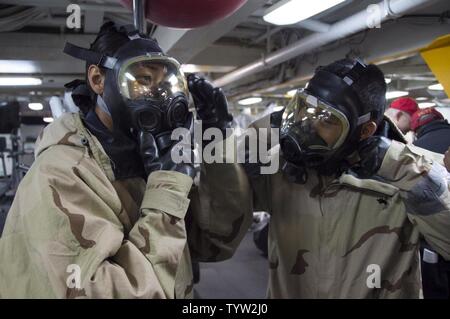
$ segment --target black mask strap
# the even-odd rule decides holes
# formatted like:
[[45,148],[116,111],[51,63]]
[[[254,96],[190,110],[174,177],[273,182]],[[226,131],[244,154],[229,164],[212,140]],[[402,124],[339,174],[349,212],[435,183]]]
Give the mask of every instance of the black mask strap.
[[65,45],[63,52],[73,57],[101,67],[109,69],[113,69],[115,64],[117,63],[117,59],[110,57],[88,49],[82,48],[68,42]]

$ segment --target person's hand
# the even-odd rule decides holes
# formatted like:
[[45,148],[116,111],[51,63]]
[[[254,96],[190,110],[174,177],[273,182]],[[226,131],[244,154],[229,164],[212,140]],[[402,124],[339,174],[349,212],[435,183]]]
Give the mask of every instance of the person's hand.
[[283,121],[283,115],[285,111],[285,108],[281,109],[283,110],[276,111],[270,114],[270,120],[271,128],[281,128]]
[[357,173],[360,178],[369,178],[373,176],[378,172],[381,167],[383,161],[387,151],[390,146],[392,141],[386,137],[378,136],[372,136],[360,142],[358,146],[358,150],[360,161],[356,165],[352,167],[352,170]]
[[[174,171],[179,172],[194,178],[195,176],[195,170],[193,164],[193,151],[191,145],[183,145],[184,154],[178,157],[180,160],[174,160],[176,157],[175,153],[181,151],[180,148],[181,144],[176,142],[169,148],[163,151],[160,150],[154,136],[150,133],[142,130],[139,135],[139,149],[146,173],[148,175],[155,171],[161,170]],[[189,122],[192,122],[192,116],[189,117]],[[183,160],[181,162],[181,156]]]
[[445,154],[444,163],[447,170],[448,171],[450,172],[450,147],[447,152]]
[[231,123],[233,119],[232,115],[228,113],[228,105],[227,100],[223,92],[220,88],[214,88],[208,81],[193,74],[192,74],[187,77],[189,90],[193,98],[197,114],[197,119],[202,120],[203,131],[211,127],[219,128],[224,133],[227,128],[231,127]]

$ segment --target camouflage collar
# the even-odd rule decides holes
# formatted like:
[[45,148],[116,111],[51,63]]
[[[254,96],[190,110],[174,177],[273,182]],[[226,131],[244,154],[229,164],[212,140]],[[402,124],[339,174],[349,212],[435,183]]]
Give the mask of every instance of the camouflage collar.
[[99,141],[87,130],[82,121],[80,113],[66,113],[44,128],[36,141],[35,150],[35,158],[39,157],[44,152],[51,147],[55,145],[65,145],[73,147],[83,148],[87,149],[89,156],[93,157],[104,172],[110,181],[114,181],[115,179],[109,157],[108,157]]

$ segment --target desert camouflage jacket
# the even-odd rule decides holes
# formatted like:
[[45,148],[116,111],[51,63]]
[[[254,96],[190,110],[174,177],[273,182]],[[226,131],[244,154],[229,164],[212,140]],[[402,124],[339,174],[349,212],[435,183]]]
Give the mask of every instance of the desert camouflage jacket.
[[[99,142],[84,126],[79,114],[67,114],[47,126],[37,141],[35,162],[19,186],[0,241],[0,298],[178,298],[193,297],[191,262],[187,241],[187,222],[194,256],[203,260],[216,260],[228,258],[244,234],[235,229],[247,229],[251,221],[251,216],[244,220],[241,206],[240,194],[234,189],[226,189],[221,185],[223,196],[215,203],[199,199],[199,193],[211,190],[206,183],[203,187],[191,189],[193,179],[177,172],[159,171],[152,173],[146,182],[142,179],[115,180],[110,161]],[[228,175],[225,179],[237,186],[242,178],[238,165],[225,165]],[[189,192],[196,210],[185,217],[190,202],[188,198]],[[209,217],[224,205],[225,199],[228,208],[215,217]]]
[[[253,211],[265,211],[271,214],[269,233],[269,279],[268,296],[272,298],[419,298],[421,289],[420,264],[418,250],[419,234],[423,235],[429,244],[444,258],[450,259],[450,175],[442,165],[443,156],[416,147],[393,141],[376,176],[370,179],[361,179],[349,172],[336,178],[319,176],[313,171],[308,172],[309,177],[305,185],[290,182],[282,171],[271,175],[254,175],[248,178],[250,193],[241,203],[242,214],[251,215]],[[226,155],[236,142],[229,139]],[[255,127],[268,127],[263,118]],[[215,213],[220,215],[219,210],[228,210],[227,205],[217,208]],[[249,192],[241,188],[242,199]],[[223,192],[232,185],[223,183]],[[219,199],[211,193],[211,202]],[[215,180],[218,184],[221,180],[215,175]],[[206,178],[203,183],[213,183]],[[244,181],[238,187],[245,187]],[[233,161],[232,154],[228,161]]]

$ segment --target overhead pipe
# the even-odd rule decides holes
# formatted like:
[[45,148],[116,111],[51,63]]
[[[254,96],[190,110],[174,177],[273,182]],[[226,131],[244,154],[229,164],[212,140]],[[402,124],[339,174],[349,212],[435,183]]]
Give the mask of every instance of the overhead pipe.
[[[327,32],[329,31],[331,26],[325,23],[323,23],[319,21],[308,19],[297,24],[296,26],[316,32]],[[253,40],[251,44],[257,44],[266,39],[270,37],[284,29],[286,28],[281,26],[277,27],[270,30],[264,34]]]
[[147,34],[147,23],[145,17],[145,8],[146,0],[133,0],[133,15],[134,27],[142,34]]
[[[251,75],[272,67],[325,45],[353,34],[364,30],[369,27],[369,22],[373,22],[374,18],[374,13],[370,10],[364,10],[358,13],[332,25],[328,32],[313,34],[305,38],[256,61],[227,74],[213,81],[215,86],[223,87],[234,82]],[[378,20],[380,24],[389,19],[401,16],[408,12],[421,6],[435,2],[437,0],[386,0],[377,4],[378,6],[380,15]]]
[[270,30],[264,34],[260,36],[254,40],[253,40],[251,44],[257,44],[266,39],[277,33],[283,29],[283,27],[277,27]]
[[298,26],[302,28],[307,29],[311,31],[323,33],[321,32],[327,32],[330,30],[331,26],[330,24],[324,23],[320,21],[311,19],[308,19],[297,23],[297,27]]

